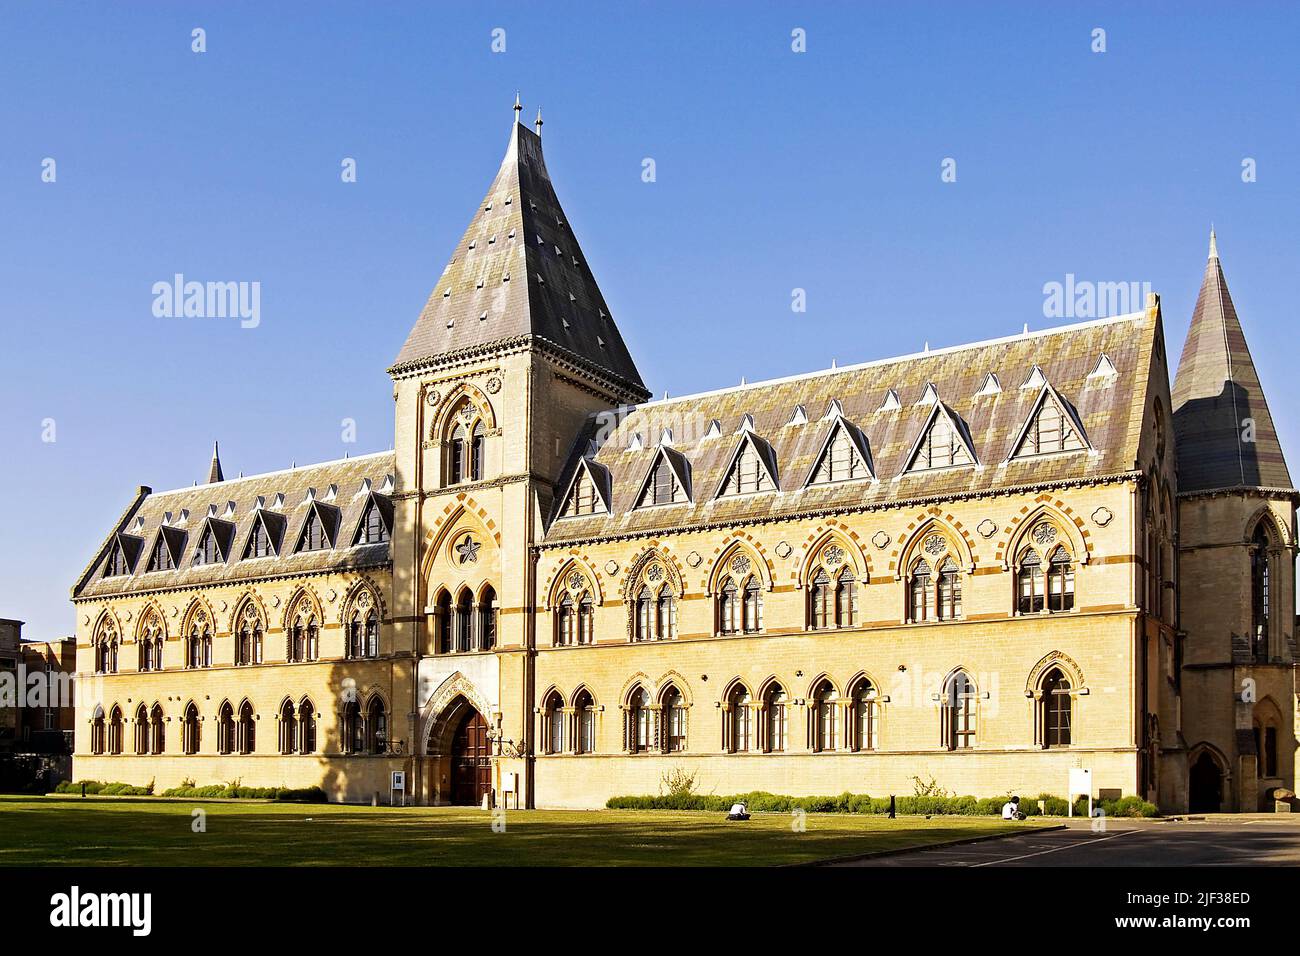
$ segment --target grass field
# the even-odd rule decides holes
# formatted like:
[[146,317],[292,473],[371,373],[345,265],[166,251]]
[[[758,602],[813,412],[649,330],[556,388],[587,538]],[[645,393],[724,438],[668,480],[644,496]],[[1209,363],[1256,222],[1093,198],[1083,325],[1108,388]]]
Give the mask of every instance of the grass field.
[[[461,808],[383,808],[220,801],[184,801],[0,796],[0,865],[290,866],[295,865],[350,866],[381,865],[445,866],[694,865],[736,866],[786,864],[964,840],[1035,825],[984,818],[900,818],[831,814],[806,816],[806,832],[795,833],[786,814],[761,814],[744,823],[729,823],[715,813],[639,811],[508,811],[505,833],[493,832],[488,812]],[[206,811],[206,832],[192,832],[194,809]]]

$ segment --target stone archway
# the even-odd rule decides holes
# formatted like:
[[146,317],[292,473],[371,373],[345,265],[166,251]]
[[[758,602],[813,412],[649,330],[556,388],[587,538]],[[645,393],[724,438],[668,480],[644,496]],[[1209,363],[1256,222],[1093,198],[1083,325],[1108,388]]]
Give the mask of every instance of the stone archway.
[[481,806],[483,795],[493,793],[493,757],[496,736],[491,709],[464,675],[457,673],[443,682],[422,710],[420,755],[422,760],[421,802],[433,805],[459,804]]
[[1189,772],[1189,811],[1194,813],[1221,812],[1224,800],[1224,790],[1225,776],[1219,762],[1209,749],[1203,749],[1191,765]]

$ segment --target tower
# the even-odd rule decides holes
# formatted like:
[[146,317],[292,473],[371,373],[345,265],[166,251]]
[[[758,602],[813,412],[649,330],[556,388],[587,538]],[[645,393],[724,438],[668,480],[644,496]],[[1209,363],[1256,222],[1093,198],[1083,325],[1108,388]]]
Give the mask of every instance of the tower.
[[532,606],[535,602],[531,547],[540,539],[556,481],[583,422],[597,410],[643,401],[649,396],[557,198],[544,162],[540,135],[519,123],[518,101],[504,159],[389,372],[394,382],[396,471],[392,611],[396,642],[411,649],[410,726],[418,799],[435,803],[478,803],[490,788],[525,806],[530,798]]
[[1172,392],[1178,475],[1180,615],[1186,634],[1181,671],[1184,698],[1191,703],[1182,722],[1189,763],[1188,800],[1191,811],[1271,809],[1274,789],[1295,790],[1294,699],[1295,515],[1297,500],[1268,405],[1226,282],[1212,230],[1209,256]]

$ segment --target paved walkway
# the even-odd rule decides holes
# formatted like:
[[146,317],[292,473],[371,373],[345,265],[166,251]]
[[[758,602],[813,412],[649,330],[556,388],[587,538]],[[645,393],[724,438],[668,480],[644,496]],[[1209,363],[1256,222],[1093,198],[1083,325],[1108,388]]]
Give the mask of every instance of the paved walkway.
[[1093,832],[1089,820],[1070,821],[1066,829],[1043,832],[1028,830],[1022,835],[959,846],[944,847],[836,864],[846,866],[892,867],[1093,866],[1131,866],[1300,865],[1300,815],[1220,815],[1201,818],[1154,821],[1136,820],[1108,821],[1105,832]]

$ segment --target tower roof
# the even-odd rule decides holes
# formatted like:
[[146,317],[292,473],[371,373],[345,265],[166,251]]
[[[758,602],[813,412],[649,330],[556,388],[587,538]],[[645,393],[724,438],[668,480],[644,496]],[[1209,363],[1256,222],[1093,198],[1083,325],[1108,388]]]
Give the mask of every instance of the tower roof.
[[1223,273],[1215,235],[1211,230],[1209,257],[1172,391],[1173,417],[1177,446],[1180,491],[1199,491],[1239,487],[1291,488],[1291,482],[1275,427]]
[[395,361],[391,372],[415,367],[435,357],[474,350],[527,337],[544,340],[560,352],[612,380],[633,401],[649,396],[556,196],[543,159],[540,136],[516,121],[512,126],[506,152],[495,177]]

